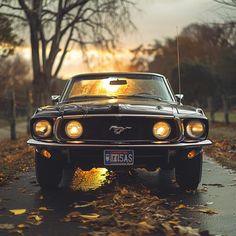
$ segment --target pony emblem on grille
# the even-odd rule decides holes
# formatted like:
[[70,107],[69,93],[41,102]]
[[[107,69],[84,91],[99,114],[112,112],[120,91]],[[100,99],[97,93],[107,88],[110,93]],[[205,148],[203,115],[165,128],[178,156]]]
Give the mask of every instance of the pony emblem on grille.
[[115,126],[111,126],[109,129],[109,131],[113,131],[114,133],[114,134],[118,135],[125,131],[126,130],[132,129],[132,127],[125,127]]

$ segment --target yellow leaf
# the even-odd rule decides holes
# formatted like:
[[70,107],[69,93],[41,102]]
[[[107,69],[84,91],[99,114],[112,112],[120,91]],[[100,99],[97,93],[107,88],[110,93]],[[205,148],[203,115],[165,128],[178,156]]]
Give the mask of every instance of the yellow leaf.
[[8,210],[15,215],[20,215],[26,213],[26,209],[11,209],[13,210]]
[[39,210],[42,211],[51,211],[53,209],[49,209],[46,207],[40,207]]
[[24,229],[30,227],[28,225],[24,224],[18,224],[17,227],[21,229]]
[[42,217],[38,215],[33,215],[29,218],[33,219],[32,218],[36,220],[37,221],[41,221],[42,219]]
[[86,214],[82,215],[79,215],[80,217],[85,219],[90,220],[96,219],[101,215],[99,215],[95,213],[90,213],[92,214],[88,214],[84,215]]
[[184,204],[180,204],[174,209],[183,209],[188,207]]

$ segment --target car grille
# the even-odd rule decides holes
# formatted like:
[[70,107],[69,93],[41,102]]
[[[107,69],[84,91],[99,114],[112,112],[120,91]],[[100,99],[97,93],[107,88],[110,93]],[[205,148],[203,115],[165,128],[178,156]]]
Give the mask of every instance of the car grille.
[[[87,116],[73,119],[73,118],[61,120],[60,124],[59,124],[57,133],[59,138],[63,141],[73,141],[67,137],[65,133],[65,127],[66,123],[70,120],[77,120],[82,124],[83,128],[83,133],[81,137],[76,140],[81,141],[95,141],[100,142],[105,141],[109,142],[118,141],[149,141],[157,141],[157,139],[153,136],[152,131],[153,126],[156,122],[165,120],[170,124],[172,131],[170,137],[165,141],[174,141],[179,138],[180,132],[178,124],[176,119],[172,118],[163,118],[150,116],[102,116]],[[125,129],[123,131],[119,132],[119,127],[123,127]],[[118,126],[118,133],[115,133],[115,128],[116,130]]]

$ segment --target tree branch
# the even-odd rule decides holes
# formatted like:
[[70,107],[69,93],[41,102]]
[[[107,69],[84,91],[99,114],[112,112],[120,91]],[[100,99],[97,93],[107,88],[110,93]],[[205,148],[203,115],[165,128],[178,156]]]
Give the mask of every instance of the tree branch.
[[64,49],[59,62],[54,74],[54,77],[58,77],[57,76],[60,70],[63,63],[65,57],[68,51],[68,47],[71,41],[73,34],[74,28],[72,27],[71,29],[68,37],[65,44]]
[[1,14],[7,17],[13,18],[21,20],[25,22],[28,20],[22,16],[11,13],[2,13],[1,11]]
[[234,0],[227,0],[229,1],[225,0],[214,0],[215,2],[226,5],[232,7],[236,7],[236,1]]

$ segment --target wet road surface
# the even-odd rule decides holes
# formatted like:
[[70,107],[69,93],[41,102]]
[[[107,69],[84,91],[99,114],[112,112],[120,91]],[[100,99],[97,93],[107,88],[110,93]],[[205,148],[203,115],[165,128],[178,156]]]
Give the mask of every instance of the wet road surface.
[[[103,187],[98,187],[103,183],[106,178],[104,170],[100,171],[92,177],[86,182],[73,182],[73,189],[66,188],[62,188],[56,191],[46,192],[41,191],[35,180],[34,171],[29,172],[22,175],[11,183],[0,188],[0,224],[20,224],[26,222],[26,214],[14,216],[8,212],[11,209],[27,209],[27,212],[33,212],[41,207],[45,207],[49,210],[39,212],[43,217],[43,223],[37,226],[35,225],[31,226],[27,229],[23,230],[25,236],[31,235],[38,236],[60,236],[64,235],[68,236],[81,235],[82,232],[87,232],[88,228],[77,222],[60,222],[64,217],[73,210],[73,204],[78,203],[87,203],[97,199],[101,194],[105,194],[113,191],[114,186],[127,184],[139,188],[139,186],[144,185],[150,190],[152,195],[163,199],[167,199],[168,202],[176,202],[190,208],[204,207],[213,209],[219,213],[210,215],[203,213],[188,210],[183,208],[179,211],[182,218],[186,218],[190,222],[194,222],[193,226],[205,230],[209,230],[210,234],[221,235],[236,235],[236,173],[229,169],[224,168],[209,158],[205,157],[202,182],[196,193],[186,193],[181,191],[173,181],[173,171],[165,171],[147,172],[141,169],[134,177],[109,180]],[[86,214],[90,208],[80,208],[81,214]],[[96,190],[85,191],[89,184],[93,186]],[[5,230],[0,230],[0,235],[2,236],[10,234]]]

